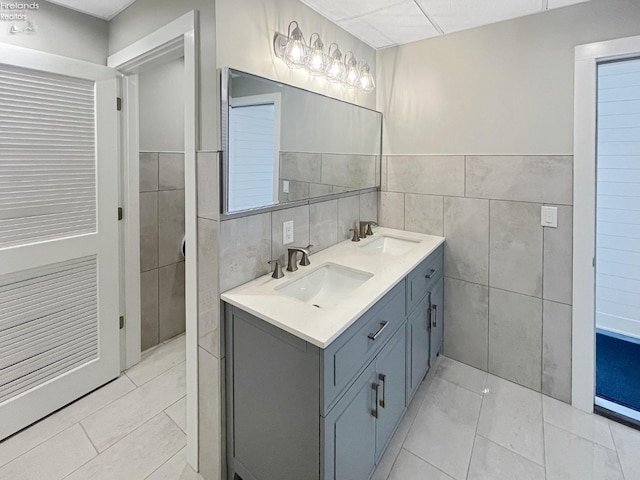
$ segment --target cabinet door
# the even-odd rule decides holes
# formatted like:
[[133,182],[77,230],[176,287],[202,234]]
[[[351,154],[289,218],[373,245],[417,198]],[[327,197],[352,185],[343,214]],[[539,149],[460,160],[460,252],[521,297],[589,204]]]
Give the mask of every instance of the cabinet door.
[[432,364],[437,354],[440,353],[443,338],[444,316],[444,278],[441,278],[431,291],[430,296],[431,309],[430,314],[431,319],[430,364]]
[[409,348],[407,358],[407,402],[411,399],[428,370],[430,357],[429,358],[430,344],[430,307],[428,295],[416,308],[408,319],[407,330],[408,340],[407,344]]
[[406,328],[400,328],[376,358],[376,370],[379,388],[377,409],[378,415],[376,433],[376,458],[380,457],[400,420],[405,409],[406,389],[406,371],[405,367],[406,359]]
[[340,400],[324,420],[325,461],[324,480],[365,480],[370,476],[375,466],[376,412],[376,388],[379,390],[375,368],[375,362],[372,362]]

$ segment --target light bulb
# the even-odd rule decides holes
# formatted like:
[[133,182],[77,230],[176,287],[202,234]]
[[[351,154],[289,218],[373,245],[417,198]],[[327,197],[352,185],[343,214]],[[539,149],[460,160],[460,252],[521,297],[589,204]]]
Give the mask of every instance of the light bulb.
[[361,68],[359,82],[358,81],[359,86],[362,90],[366,92],[372,92],[375,88],[375,83],[373,77],[370,72],[370,68],[368,64],[364,63]]
[[311,75],[323,75],[327,67],[327,57],[324,52],[324,46],[318,34],[314,33],[311,37],[311,41],[315,35],[317,38],[310,46],[307,64],[307,69]]
[[342,60],[342,54],[337,45],[338,44],[332,44],[332,46],[335,45],[335,50],[331,53],[331,45],[329,50],[329,62],[325,74],[328,80],[341,82],[344,76],[345,68],[344,62]]
[[344,82],[347,87],[352,88],[357,88],[360,77],[360,73],[358,70],[357,62],[353,54],[351,52],[351,59],[346,60]]
[[289,31],[294,23],[296,25],[292,32],[288,35],[288,40],[284,48],[283,54],[283,58],[286,64],[291,68],[301,68],[306,66],[308,55],[308,48],[305,42],[302,32],[298,26],[297,22],[293,21],[289,26]]

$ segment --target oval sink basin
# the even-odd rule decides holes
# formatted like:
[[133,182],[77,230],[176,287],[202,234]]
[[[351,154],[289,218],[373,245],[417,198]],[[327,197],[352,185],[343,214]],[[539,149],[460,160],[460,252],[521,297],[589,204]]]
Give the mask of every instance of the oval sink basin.
[[301,277],[275,288],[278,293],[295,298],[319,308],[325,308],[334,305],[373,276],[374,274],[331,263],[328,263]]
[[402,255],[415,247],[420,241],[416,240],[387,236],[381,236],[376,239],[360,247],[364,252],[373,253],[380,253],[399,256]]

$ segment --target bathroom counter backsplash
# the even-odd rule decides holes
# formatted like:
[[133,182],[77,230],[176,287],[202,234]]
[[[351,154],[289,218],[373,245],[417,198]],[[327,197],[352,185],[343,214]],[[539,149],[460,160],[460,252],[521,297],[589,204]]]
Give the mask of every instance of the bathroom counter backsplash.
[[[374,235],[357,242],[347,240],[310,256],[311,266],[300,266],[296,272],[285,271],[285,277],[276,280],[269,274],[222,293],[222,300],[321,348],[325,348],[398,283],[413,269],[440,246],[446,240],[442,237],[422,234],[380,227],[374,230]],[[372,274],[370,278],[332,306],[321,308],[281,293],[277,290],[327,264],[334,264]],[[402,255],[393,255],[367,252],[365,247],[383,236],[417,241],[416,245]]]

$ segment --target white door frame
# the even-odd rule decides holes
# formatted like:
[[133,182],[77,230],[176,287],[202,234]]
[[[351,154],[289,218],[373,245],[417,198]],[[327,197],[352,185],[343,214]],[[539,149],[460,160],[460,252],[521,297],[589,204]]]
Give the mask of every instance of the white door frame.
[[108,66],[115,68],[124,75],[123,94],[124,98],[123,119],[123,185],[125,207],[124,226],[125,281],[127,286],[125,308],[127,322],[126,335],[126,367],[132,366],[140,360],[140,261],[139,256],[140,240],[139,236],[140,222],[139,215],[127,215],[127,212],[139,212],[139,192],[138,73],[177,58],[184,57],[185,83],[184,87],[185,169],[185,227],[187,256],[185,260],[186,340],[187,461],[197,472],[198,468],[198,366],[197,277],[197,218],[196,151],[198,144],[197,63],[196,53],[198,40],[198,17],[196,11],[191,11],[114,54],[108,57]]
[[572,405],[582,410],[592,413],[595,396],[595,288],[596,182],[597,98],[597,65],[603,61],[636,57],[640,52],[640,36],[626,38],[577,46],[575,50],[574,136],[574,222],[573,245],[573,320],[572,351]]

